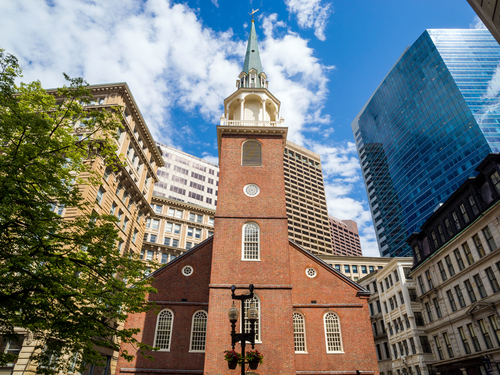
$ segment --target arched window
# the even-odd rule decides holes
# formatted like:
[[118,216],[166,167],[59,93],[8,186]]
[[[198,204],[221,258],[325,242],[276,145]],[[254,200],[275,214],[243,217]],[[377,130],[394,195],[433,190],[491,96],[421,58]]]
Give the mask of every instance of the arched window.
[[294,340],[295,352],[306,352],[306,348],[305,327],[304,318],[302,314],[298,313],[293,313]]
[[242,260],[260,260],[260,230],[259,225],[253,222],[248,222],[243,227],[243,239]]
[[256,140],[248,140],[243,143],[242,148],[242,166],[262,166],[262,147],[260,142]]
[[327,353],[341,352],[343,351],[342,346],[341,334],[339,317],[336,313],[330,312],[324,315],[324,319],[325,333],[326,339]]
[[173,321],[173,311],[166,309],[161,311],[158,315],[155,336],[155,341],[154,346],[160,348],[160,350],[169,351],[170,349],[172,331]]
[[207,319],[207,313],[201,309],[193,314],[192,322],[190,346],[190,352],[205,352],[206,339]]
[[[255,337],[255,341],[257,342],[261,342],[261,326],[260,322],[261,314],[261,305],[259,297],[254,293],[254,295],[253,299],[249,299],[245,300],[244,305],[245,303],[245,310],[246,312],[250,308],[252,303],[254,304],[258,311],[258,318],[255,322],[254,328],[256,333]],[[250,322],[246,316],[244,318],[245,333],[249,333],[250,331]]]

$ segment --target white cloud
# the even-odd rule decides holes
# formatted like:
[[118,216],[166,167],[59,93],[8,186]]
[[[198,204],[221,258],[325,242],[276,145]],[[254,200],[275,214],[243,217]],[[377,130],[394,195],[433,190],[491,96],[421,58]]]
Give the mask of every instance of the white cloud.
[[332,12],[330,3],[322,4],[322,0],[285,0],[285,5],[286,3],[289,12],[296,15],[297,21],[301,28],[313,28],[315,35],[318,39],[323,41],[326,40],[325,33],[324,33],[329,16]]
[[218,165],[219,163],[219,161],[218,156],[214,156],[207,152],[203,152],[202,155],[202,159],[203,159],[214,164]]
[[486,27],[479,17],[476,15],[474,18],[473,22],[470,25],[469,23],[469,28],[474,29],[486,29]]
[[218,0],[211,0],[211,1],[215,7],[219,8]]

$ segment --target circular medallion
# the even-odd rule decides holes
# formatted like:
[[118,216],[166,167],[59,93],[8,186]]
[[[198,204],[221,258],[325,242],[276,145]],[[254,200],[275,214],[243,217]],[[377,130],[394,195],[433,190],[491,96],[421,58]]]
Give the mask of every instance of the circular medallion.
[[182,270],[182,274],[187,277],[192,275],[194,271],[192,266],[188,266],[190,265],[183,267]]
[[243,189],[245,194],[250,197],[254,197],[258,195],[260,193],[260,189],[258,185],[254,184],[247,184]]
[[317,272],[316,269],[311,267],[312,268],[307,268],[306,271],[306,275],[311,278],[313,278],[317,276]]

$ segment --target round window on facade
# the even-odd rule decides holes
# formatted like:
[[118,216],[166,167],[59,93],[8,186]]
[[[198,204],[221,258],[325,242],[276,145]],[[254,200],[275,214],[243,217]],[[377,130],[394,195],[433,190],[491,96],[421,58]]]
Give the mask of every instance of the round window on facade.
[[245,194],[250,197],[254,197],[258,195],[260,193],[260,189],[258,185],[254,184],[247,184],[243,189]]
[[183,267],[182,270],[182,274],[187,277],[192,275],[194,271],[192,266],[188,266],[190,265]]
[[311,267],[312,268],[307,268],[306,271],[306,275],[311,278],[313,278],[317,276],[317,272],[316,269]]

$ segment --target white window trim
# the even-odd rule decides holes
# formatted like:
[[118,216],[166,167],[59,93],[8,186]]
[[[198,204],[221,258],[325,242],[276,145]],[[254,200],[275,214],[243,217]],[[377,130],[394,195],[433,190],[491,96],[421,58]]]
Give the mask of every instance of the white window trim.
[[169,345],[168,349],[160,349],[157,351],[162,352],[170,352],[171,345],[172,341],[172,336],[174,321],[175,316],[173,311],[169,309],[163,309],[158,313],[157,320],[155,330],[154,340],[153,342],[155,347],[156,347],[156,343],[158,330],[158,325],[161,312],[166,311],[164,310],[170,311],[172,315],[172,319],[170,332],[169,341]]
[[[301,312],[295,311],[292,313],[300,315],[302,319],[303,326],[304,332],[304,342],[305,350],[303,351],[295,351],[296,354],[308,354],[307,349],[307,337],[306,332],[305,319],[304,315]],[[295,334],[295,329],[294,331],[294,336]],[[292,316],[293,319],[293,314]]]
[[[245,223],[242,227],[242,233],[241,254],[241,260],[244,261],[250,261],[248,262],[256,261],[260,262],[260,248],[261,240],[260,242],[261,236],[261,229],[258,223],[257,223],[253,221],[250,221]],[[257,225],[258,229],[258,247],[257,252],[258,250],[258,255],[257,259],[245,259],[244,256],[245,233],[245,227],[249,224],[253,224]]]
[[[259,323],[257,332],[258,334],[259,340],[256,340],[255,343],[262,343],[262,338],[261,334],[262,330],[261,313],[262,306],[260,297],[254,292],[254,298],[257,298],[258,302],[258,321]],[[244,326],[244,321],[246,321],[244,317],[243,319],[243,323],[240,319],[240,332],[243,332]]]
[[[338,314],[332,311],[328,311],[323,315],[323,319],[325,336],[325,340],[326,350],[327,354],[343,354],[344,352],[341,329],[340,320],[340,318]],[[327,333],[326,320],[326,316],[329,314],[333,314],[337,316],[339,325],[339,333],[341,350],[339,351],[332,351],[328,350],[328,340]]]
[[[193,313],[192,318],[191,328],[189,352],[192,353],[205,353],[206,349],[206,338],[208,322],[208,313],[204,310],[198,310]],[[195,316],[198,312],[200,312],[204,313],[207,319],[207,323],[205,327],[205,350],[191,350],[193,342],[192,343],[193,337],[194,320]]]

